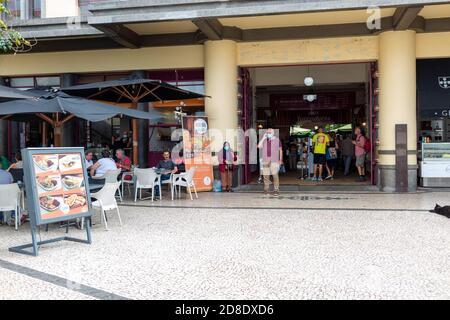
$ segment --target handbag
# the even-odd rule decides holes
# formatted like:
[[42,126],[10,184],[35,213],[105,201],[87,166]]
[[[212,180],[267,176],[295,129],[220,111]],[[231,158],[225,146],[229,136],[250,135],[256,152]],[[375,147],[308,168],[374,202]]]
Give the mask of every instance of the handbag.
[[286,173],[286,170],[284,164],[281,164],[279,168],[279,173]]
[[337,152],[335,147],[330,147],[329,146],[328,151],[326,155],[326,160],[332,160],[337,159]]

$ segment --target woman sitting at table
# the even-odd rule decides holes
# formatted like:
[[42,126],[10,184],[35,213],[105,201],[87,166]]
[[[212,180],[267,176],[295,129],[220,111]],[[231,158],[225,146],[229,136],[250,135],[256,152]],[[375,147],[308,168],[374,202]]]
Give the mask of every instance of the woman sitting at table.
[[9,168],[7,169],[8,173],[11,169],[23,169],[23,164],[22,157],[20,152],[17,152],[15,156],[15,162],[9,166]]
[[115,163],[113,159],[110,158],[110,154],[108,150],[104,150],[102,153],[102,158],[98,160],[95,164],[91,166],[90,172],[91,176],[99,177],[104,176],[106,172],[111,171],[116,171],[117,169],[116,163]]

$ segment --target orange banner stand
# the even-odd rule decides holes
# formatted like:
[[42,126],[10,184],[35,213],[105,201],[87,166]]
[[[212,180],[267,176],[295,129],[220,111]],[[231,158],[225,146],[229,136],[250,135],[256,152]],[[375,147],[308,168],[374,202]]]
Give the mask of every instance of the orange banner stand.
[[182,121],[183,135],[183,152],[186,171],[193,167],[197,168],[194,177],[194,181],[198,192],[199,191],[211,191],[213,187],[213,180],[214,180],[212,163],[211,142],[209,135],[208,119],[207,117],[193,116],[184,116]]

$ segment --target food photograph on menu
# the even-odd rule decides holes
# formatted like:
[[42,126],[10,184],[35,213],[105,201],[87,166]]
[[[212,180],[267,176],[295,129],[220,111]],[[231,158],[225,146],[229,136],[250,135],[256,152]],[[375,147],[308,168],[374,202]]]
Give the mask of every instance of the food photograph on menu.
[[40,215],[43,220],[56,218],[83,213],[88,211],[88,204],[85,186],[82,162],[81,154],[77,153],[71,153],[67,154],[37,154],[32,156],[36,178],[36,183],[39,201]]

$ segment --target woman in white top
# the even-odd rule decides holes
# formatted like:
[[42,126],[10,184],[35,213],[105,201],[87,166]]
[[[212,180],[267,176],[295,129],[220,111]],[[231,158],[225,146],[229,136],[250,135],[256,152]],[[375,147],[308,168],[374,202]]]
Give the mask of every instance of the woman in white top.
[[11,166],[7,169],[8,173],[11,169],[23,169],[23,163],[21,153],[17,153],[15,156],[15,158],[16,162],[10,165]]
[[100,177],[100,176],[104,176],[106,172],[110,171],[114,171],[118,169],[114,160],[110,158],[110,153],[106,150],[102,152],[102,158],[97,161],[94,165],[92,165],[90,170],[91,176]]

